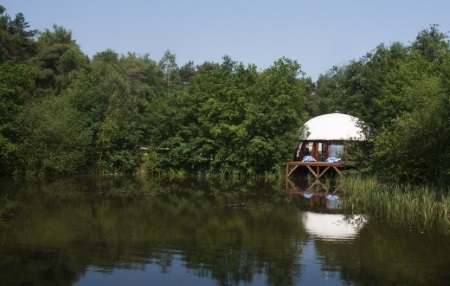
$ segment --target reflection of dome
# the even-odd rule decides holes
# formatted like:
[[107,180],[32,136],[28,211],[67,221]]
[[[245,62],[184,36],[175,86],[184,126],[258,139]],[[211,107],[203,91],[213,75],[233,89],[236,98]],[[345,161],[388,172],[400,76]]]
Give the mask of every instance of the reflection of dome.
[[350,239],[355,238],[359,231],[363,226],[367,222],[363,215],[354,215],[346,219],[344,215],[338,214],[327,214],[308,212],[302,212],[301,215],[302,221],[305,228],[308,233],[323,239],[327,240]]
[[312,140],[351,140],[349,139],[358,140],[364,140],[364,136],[362,130],[358,125],[359,119],[355,117],[345,114],[339,113],[333,113],[329,114],[326,114],[312,118],[305,123],[305,127],[307,128],[308,137],[303,139]]

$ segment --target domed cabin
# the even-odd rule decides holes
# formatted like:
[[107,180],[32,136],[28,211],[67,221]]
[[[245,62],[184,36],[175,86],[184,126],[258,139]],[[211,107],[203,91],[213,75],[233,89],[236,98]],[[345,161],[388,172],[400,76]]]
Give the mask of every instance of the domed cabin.
[[362,129],[359,124],[359,119],[350,115],[339,113],[330,113],[312,118],[306,122],[301,139],[300,143],[294,156],[294,161],[304,161],[306,160],[324,162],[330,161],[337,162],[342,160],[346,160],[346,156],[349,152],[345,147],[345,141],[364,141],[365,137]]
[[299,145],[295,152],[293,161],[287,163],[286,170],[286,177],[289,177],[299,166],[304,166],[314,175],[316,179],[320,179],[330,168],[340,174],[340,169],[345,167],[347,160],[348,150],[345,145],[345,142],[352,141],[365,141],[365,136],[361,127],[359,119],[353,116],[340,113],[332,113],[322,115],[312,118],[305,123]]

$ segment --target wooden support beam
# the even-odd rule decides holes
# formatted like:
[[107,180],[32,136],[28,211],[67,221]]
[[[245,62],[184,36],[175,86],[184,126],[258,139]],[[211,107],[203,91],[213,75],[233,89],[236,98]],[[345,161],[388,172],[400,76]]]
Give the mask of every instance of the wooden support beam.
[[340,169],[335,166],[332,167],[335,169],[338,174],[342,176],[342,174],[340,170],[338,170]]
[[286,191],[294,191],[292,192],[298,191],[298,188],[294,182],[293,182],[288,178],[286,178]]
[[[320,179],[322,177],[327,173],[330,168],[334,169],[338,175],[343,175],[341,171],[342,168],[346,168],[344,167],[347,166],[342,163],[336,163],[316,162],[287,162],[286,165],[286,169],[285,174],[286,178],[290,177],[295,171],[297,169],[300,167],[306,167],[309,171],[316,179]],[[323,168],[322,172],[321,168]]]
[[[327,166],[322,172],[321,174],[320,172],[319,179],[327,172],[327,171],[330,167],[331,166]],[[336,169],[334,166],[333,167]]]
[[307,165],[306,167],[309,169],[310,173],[312,173],[315,178],[318,179],[319,178],[317,173],[313,170],[311,166]]
[[290,165],[289,162],[286,166],[286,178],[290,177],[295,170],[300,166],[298,165]]

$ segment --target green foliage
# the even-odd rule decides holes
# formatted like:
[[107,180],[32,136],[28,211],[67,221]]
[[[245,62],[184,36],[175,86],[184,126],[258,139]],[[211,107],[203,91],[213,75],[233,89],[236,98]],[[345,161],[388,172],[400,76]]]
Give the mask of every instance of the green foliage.
[[17,123],[20,128],[20,139],[18,155],[20,162],[20,167],[16,170],[18,174],[23,174],[29,176],[40,176],[52,174],[69,174],[78,173],[84,170],[88,157],[88,148],[91,141],[91,135],[90,131],[86,129],[86,117],[71,106],[67,97],[49,97],[42,100],[36,101],[26,106]]
[[334,66],[324,75],[320,75],[317,81],[314,92],[311,92],[308,96],[307,109],[310,117],[313,117],[321,115],[338,111],[340,112],[347,113],[347,111],[343,105],[343,95],[345,94],[345,90],[343,89],[342,82],[344,80],[344,76],[345,68],[341,67]]
[[[39,34],[30,28],[22,13],[12,18],[5,13],[6,8],[0,7],[0,174],[25,173],[35,174],[70,173],[86,170],[105,173],[129,173],[146,169],[150,172],[212,173],[236,176],[278,173],[285,161],[290,159],[298,139],[296,132],[305,121],[307,113],[311,116],[338,111],[359,117],[368,127],[368,142],[363,153],[351,152],[367,171],[378,172],[389,179],[404,181],[432,180],[449,170],[448,99],[450,91],[450,53],[448,36],[440,32],[436,24],[418,33],[417,37],[409,46],[396,42],[388,46],[381,44],[361,58],[341,67],[333,67],[315,83],[304,75],[298,62],[285,58],[278,59],[267,69],[259,71],[255,65],[238,63],[226,55],[221,63],[208,62],[195,66],[192,61],[179,68],[174,54],[168,50],[157,63],[147,55],[120,55],[111,50],[100,52],[90,60],[83,54],[69,30],[55,25]],[[78,157],[68,151],[75,142],[81,151]],[[83,144],[78,140],[68,141],[77,132],[82,134]],[[45,146],[52,138],[61,145],[57,148]],[[28,153],[34,143],[40,151],[35,154]],[[46,126],[54,126],[54,131],[49,130]]]
[[444,59],[448,53],[450,46],[448,40],[448,35],[445,34],[439,31],[439,26],[435,24],[436,25],[431,25],[429,29],[422,30],[418,34],[415,41],[412,43],[411,48],[418,51],[427,61],[434,63],[440,64],[444,63]]
[[38,51],[37,55],[32,59],[36,72],[35,80],[37,88],[35,92],[37,96],[58,95],[68,88],[72,82],[76,79],[80,71],[88,67],[89,60],[81,51],[79,47],[73,39],[71,32],[59,26],[53,25],[53,32],[47,29],[37,38]]
[[450,75],[446,61],[450,55],[449,47],[446,36],[438,32],[435,26],[420,33],[416,40],[411,46],[407,59],[385,76],[387,80],[380,95],[375,102],[378,107],[378,118],[378,122],[371,125],[380,127],[374,133],[373,165],[385,178],[400,182],[418,182],[439,180],[449,169],[450,150],[448,142],[450,134],[449,121],[450,116],[448,103],[450,90],[446,84]]
[[449,61],[450,55],[448,36],[439,32],[436,25],[419,33],[415,41],[409,47],[397,42],[388,47],[382,44],[359,60],[350,62],[347,66],[334,69],[318,80],[316,92],[308,104],[311,110],[318,112],[330,112],[333,107],[341,111],[359,117],[368,127],[369,148],[365,158],[366,166],[388,179],[400,182],[408,181],[413,182],[436,180],[449,169],[448,160],[449,156],[448,139],[448,108],[446,108],[449,95],[448,85],[450,77]]
[[159,65],[161,68],[164,74],[165,81],[167,85],[167,87],[169,87],[175,83],[179,83],[178,66],[176,63],[176,55],[172,54],[170,51],[166,51],[162,59],[160,60]]
[[436,80],[429,82],[424,82],[422,87],[416,87],[412,93],[417,92],[422,94],[426,94],[428,98],[423,98],[422,102],[416,103],[421,107],[412,112],[403,114],[393,121],[392,126],[383,130],[376,139],[375,143],[374,156],[379,164],[377,166],[381,173],[387,178],[401,182],[409,181],[414,182],[433,181],[441,178],[447,171],[450,167],[450,148],[448,143],[450,139],[450,113],[449,94],[440,88],[440,83]]
[[[251,65],[246,67],[242,64],[232,61],[230,57],[225,57],[221,65],[206,64],[199,67],[197,73],[190,78],[189,91],[168,94],[163,98],[157,99],[157,110],[150,113],[148,119],[152,122],[158,122],[152,132],[154,150],[163,149],[168,151],[156,160],[161,168],[169,166],[196,172],[222,172],[231,175],[237,172],[244,175],[261,174],[266,171],[273,171],[289,157],[296,141],[295,131],[302,119],[303,112],[301,107],[303,103],[305,83],[299,79],[300,64],[285,58],[279,60],[271,67],[261,73],[256,72],[256,66]],[[151,170],[157,170],[154,159],[148,165]],[[171,120],[157,120],[164,118]]]
[[436,231],[449,234],[450,228],[450,200],[448,189],[432,188],[407,183],[401,184],[383,183],[373,177],[365,178],[354,176],[348,177],[341,182],[345,197],[345,207],[355,213],[364,213],[370,216],[373,221],[378,220],[391,227],[414,228],[420,231]]
[[140,146],[144,145],[151,131],[144,117],[152,108],[150,104],[151,100],[157,93],[159,88],[156,84],[160,83],[161,73],[155,62],[150,59],[146,55],[141,57],[131,53],[126,56],[121,56],[110,50],[95,55],[90,69],[83,72],[74,84],[69,92],[72,103],[76,109],[88,116],[89,120],[88,128],[93,134],[91,163],[96,171],[109,173],[131,173],[139,166],[140,161],[138,150]]
[[32,75],[31,68],[25,65],[13,63],[11,60],[0,64],[0,149],[0,160],[2,163],[0,166],[0,174],[10,174],[16,165],[17,157],[17,129],[14,122],[21,112],[23,104],[31,91],[33,87],[33,83],[31,79]]
[[33,40],[33,37],[37,34],[37,30],[29,30],[29,25],[22,13],[18,13],[13,20],[6,12],[6,8],[0,5],[0,63],[10,60],[13,61],[21,62],[25,61],[36,53],[36,44]]
[[0,163],[0,175],[11,174],[12,170],[17,166],[17,137],[16,128],[14,121],[20,113],[25,100],[29,99],[34,87],[32,79],[33,73],[31,67],[25,63],[36,53],[36,44],[33,39],[37,32],[36,30],[29,30],[29,25],[26,21],[22,13],[18,13],[13,20],[6,12],[6,9],[0,5]]

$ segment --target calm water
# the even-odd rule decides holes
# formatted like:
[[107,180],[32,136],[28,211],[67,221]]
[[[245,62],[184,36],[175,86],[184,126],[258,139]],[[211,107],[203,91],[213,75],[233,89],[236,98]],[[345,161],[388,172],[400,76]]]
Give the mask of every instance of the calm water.
[[392,228],[386,223],[373,221],[363,216],[344,216],[339,213],[339,200],[334,197],[287,195],[280,191],[280,186],[251,182],[155,182],[149,179],[115,178],[98,179],[72,178],[38,183],[13,183],[0,180],[0,285],[275,285],[450,285],[450,237],[407,229]]

